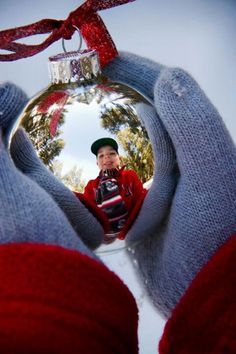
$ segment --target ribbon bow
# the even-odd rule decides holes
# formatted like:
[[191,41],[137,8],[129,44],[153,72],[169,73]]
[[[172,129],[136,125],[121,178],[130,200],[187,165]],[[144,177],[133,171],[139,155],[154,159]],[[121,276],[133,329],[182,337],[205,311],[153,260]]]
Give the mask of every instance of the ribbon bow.
[[[114,43],[106,28],[104,23],[101,18],[97,13],[98,11],[110,8],[127,3],[135,1],[136,0],[87,0],[79,7],[74,11],[69,14],[68,18],[64,20],[44,19],[28,25],[6,30],[0,31],[0,49],[7,50],[13,53],[8,54],[0,54],[0,61],[12,61],[32,56],[44,50],[54,42],[62,38],[69,40],[75,31],[75,26],[80,29],[80,31],[88,47],[97,51],[99,55],[102,68],[118,54]],[[17,40],[38,34],[45,34],[50,32],[50,35],[41,44],[35,45],[28,45],[15,42]]]

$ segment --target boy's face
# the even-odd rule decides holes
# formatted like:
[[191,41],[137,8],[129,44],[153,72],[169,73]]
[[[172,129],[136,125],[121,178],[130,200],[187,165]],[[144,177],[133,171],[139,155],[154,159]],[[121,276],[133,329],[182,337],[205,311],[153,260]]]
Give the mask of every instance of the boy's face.
[[99,168],[99,170],[103,170],[116,168],[119,167],[120,161],[119,155],[118,154],[115,149],[110,146],[106,145],[108,146],[104,146],[99,149],[97,155],[97,164]]

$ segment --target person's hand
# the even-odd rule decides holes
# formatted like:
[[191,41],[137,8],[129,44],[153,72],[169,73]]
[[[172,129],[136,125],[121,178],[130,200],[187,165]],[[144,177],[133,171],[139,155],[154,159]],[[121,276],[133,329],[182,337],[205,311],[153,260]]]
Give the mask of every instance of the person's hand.
[[98,221],[72,192],[49,171],[39,159],[27,134],[22,128],[19,128],[14,135],[11,144],[10,149],[12,158],[15,164],[22,172],[33,180],[50,194],[65,214],[76,232],[87,246],[92,249],[96,249],[101,243],[104,236],[104,232],[102,226]]
[[[104,236],[104,232],[102,226],[97,220],[71,191],[62,184],[43,164],[39,159],[27,135],[22,128],[17,130],[12,139],[10,148],[11,152],[11,156],[17,168],[23,172],[23,174],[33,180],[49,194],[50,194],[55,201],[65,214],[76,232],[83,241],[89,248],[94,249],[100,245]],[[0,117],[0,123],[5,131],[4,136],[8,137],[10,133],[10,129],[16,118],[16,114],[5,114],[10,109],[12,113],[16,109],[14,100],[11,100],[11,89],[13,92],[14,86],[8,84],[4,84],[1,89],[3,93],[0,104],[5,107],[4,105],[7,105],[3,113]],[[16,87],[14,92],[19,94]],[[4,99],[4,92],[6,97],[8,98]],[[26,104],[26,99],[24,99],[24,104]],[[21,109],[24,107],[21,104]]]
[[[104,69],[104,73],[109,79],[127,84],[140,92],[153,103],[153,109],[144,104],[138,107],[140,117],[146,128],[153,147],[155,162],[155,169],[153,183],[146,197],[136,221],[127,236],[126,240],[131,256],[153,302],[156,306],[165,316],[169,316],[171,312],[197,273],[215,252],[236,230],[236,150],[232,140],[219,114],[198,85],[190,75],[183,70],[174,68],[167,68],[150,60],[126,53],[122,53]],[[175,164],[175,154],[177,159],[178,169]]]
[[[83,237],[83,234],[76,234],[63,212],[49,194],[34,181],[23,173],[15,166],[7,148],[7,136],[9,136],[9,128],[20,112],[27,101],[27,97],[21,89],[10,83],[0,84],[0,220],[0,243],[3,244],[16,242],[17,243],[28,242],[33,243],[57,245],[70,249],[76,250],[95,258],[94,254],[84,245],[79,236]],[[17,146],[21,147],[18,139]],[[14,145],[14,153],[16,153],[15,149],[17,145]],[[12,157],[17,158],[13,153]],[[26,161],[30,162],[30,158]],[[82,224],[84,220],[80,220]]]
[[[134,298],[124,283],[99,260],[90,249],[86,247],[80,238],[80,234],[76,233],[64,213],[49,193],[31,178],[18,169],[8,151],[9,128],[27,101],[27,97],[21,89],[12,84],[7,83],[0,85],[0,280],[0,302],[1,306],[0,331],[0,346],[2,352],[19,353],[111,353],[115,347],[119,353],[138,353],[138,340],[137,336],[138,312]],[[19,130],[11,153],[17,153],[28,172],[31,161],[36,172],[41,166],[37,158],[21,156],[28,151],[28,140],[24,138],[23,132]],[[53,178],[48,182],[53,188]],[[129,312],[129,321],[125,320]],[[84,223],[80,216],[79,222]],[[22,150],[17,152],[17,147]]]

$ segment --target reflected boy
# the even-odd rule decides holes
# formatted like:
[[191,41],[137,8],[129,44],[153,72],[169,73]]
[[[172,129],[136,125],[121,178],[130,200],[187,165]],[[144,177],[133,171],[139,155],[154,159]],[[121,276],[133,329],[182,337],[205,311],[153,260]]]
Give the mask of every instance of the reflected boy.
[[89,181],[85,188],[84,195],[85,201],[89,201],[90,205],[94,204],[95,209],[99,208],[100,212],[98,213],[102,219],[105,230],[105,236],[104,243],[112,243],[116,238],[123,239],[128,230],[135,219],[147,192],[137,175],[133,170],[126,170],[124,166],[120,168],[120,159],[117,142],[111,138],[102,138],[97,140],[92,144],[91,149],[92,153],[96,156],[96,162],[100,171],[97,178]]

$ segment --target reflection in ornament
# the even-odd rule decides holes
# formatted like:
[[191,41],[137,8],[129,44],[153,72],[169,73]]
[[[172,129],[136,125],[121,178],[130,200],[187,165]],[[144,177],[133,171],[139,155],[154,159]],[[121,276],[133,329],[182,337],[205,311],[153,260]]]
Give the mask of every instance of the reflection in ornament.
[[132,248],[128,247],[127,251],[128,249],[128,253],[129,251],[131,254],[135,254],[135,250]]
[[124,242],[118,239],[112,244],[110,245],[103,245],[96,250],[95,253],[96,254],[100,257],[104,257],[108,256],[122,252],[127,249],[127,247]]
[[27,132],[40,158],[49,169],[69,188],[74,191],[82,192],[88,180],[96,178],[99,172],[93,155],[90,150],[91,143],[97,139],[105,136],[115,138],[119,144],[122,163],[128,168],[136,171],[143,184],[153,177],[153,157],[151,145],[146,131],[136,111],[136,104],[142,102],[149,103],[144,97],[126,85],[110,81],[102,76],[96,52],[92,50],[85,50],[80,52],[65,53],[49,58],[49,64],[51,79],[51,84],[30,101],[20,118],[17,126],[22,125]]
[[141,309],[145,300],[145,296],[146,296],[144,289],[142,292],[138,297],[136,295],[136,300],[138,308]]
[[69,96],[68,93],[61,91],[56,91],[58,92],[53,92],[46,97],[39,105],[37,109],[39,113],[46,114],[49,110],[51,117],[49,125],[49,132],[52,137],[54,137],[56,133],[59,120],[62,114],[63,108],[64,107]]
[[124,258],[123,258],[119,260],[118,265],[121,267],[123,267],[127,265],[127,260]]

